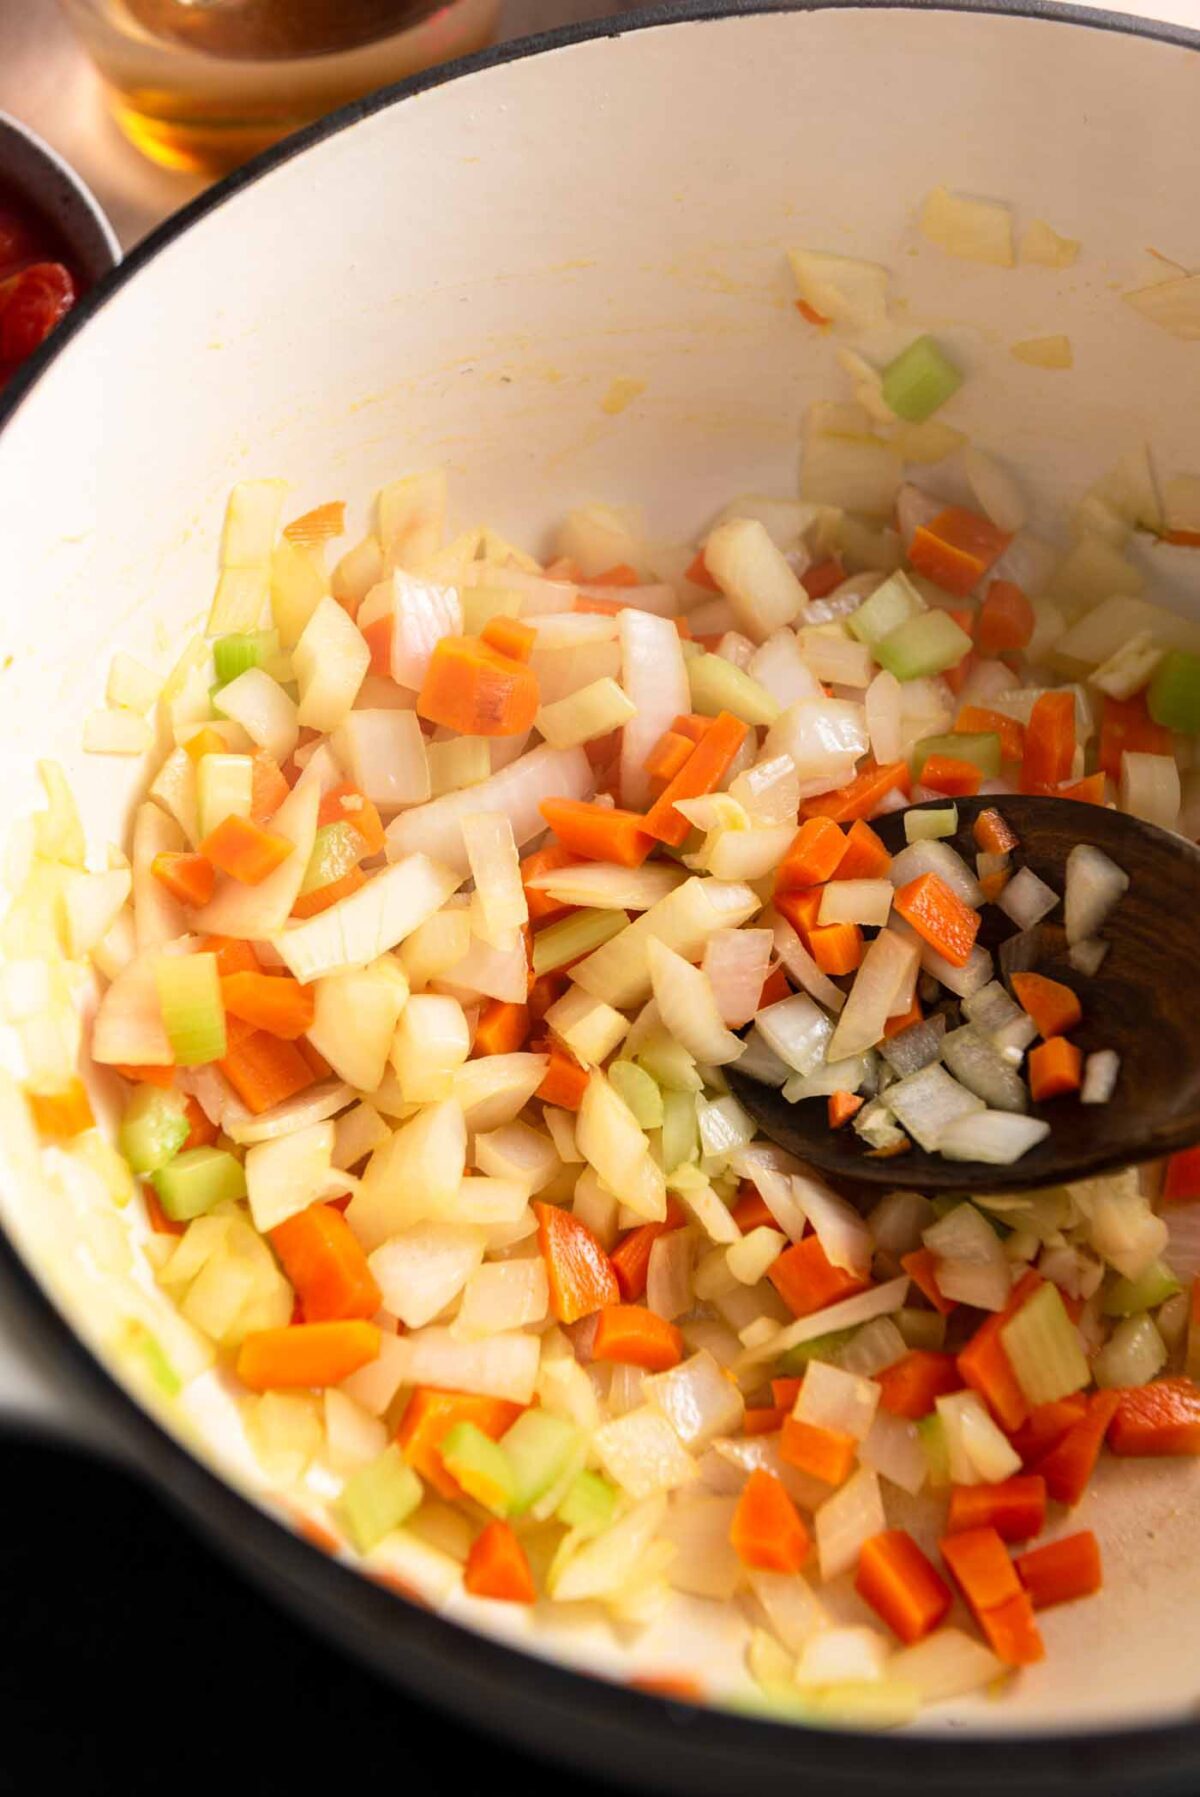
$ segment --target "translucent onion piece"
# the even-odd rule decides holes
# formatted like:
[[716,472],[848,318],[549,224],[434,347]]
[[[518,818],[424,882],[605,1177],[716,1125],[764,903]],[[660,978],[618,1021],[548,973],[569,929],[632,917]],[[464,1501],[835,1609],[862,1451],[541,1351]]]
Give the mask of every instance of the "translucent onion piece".
[[881,1409],[876,1414],[860,1449],[861,1464],[913,1496],[921,1490],[928,1476],[928,1462],[915,1423]]
[[672,621],[626,608],[619,615],[621,654],[621,684],[636,713],[623,727],[620,772],[622,801],[627,808],[640,809],[650,802],[650,784],[644,765],[646,757],[676,716],[691,710],[688,681],[679,638]]
[[694,1256],[694,1236],[688,1229],[670,1230],[652,1243],[647,1270],[646,1301],[648,1309],[669,1322],[691,1310],[693,1302],[692,1268]]
[[463,1290],[469,1277],[482,1262],[487,1238],[481,1229],[450,1222],[431,1221],[419,1224],[384,1243],[369,1256],[369,1264],[383,1295],[384,1307],[410,1328],[418,1328],[433,1321]]
[[1085,1104],[1103,1104],[1109,1102],[1115,1092],[1120,1070],[1120,1057],[1114,1050],[1100,1050],[1087,1056],[1084,1066],[1084,1078],[1080,1096],[1081,1102]]
[[767,1006],[757,1014],[755,1028],[769,1049],[797,1072],[808,1074],[824,1059],[834,1033],[829,1017],[805,994],[801,993]]
[[887,876],[896,889],[927,873],[935,873],[967,906],[976,907],[982,902],[982,887],[966,863],[945,841],[915,841],[894,857]]
[[686,1448],[696,1452],[719,1436],[736,1433],[741,1427],[744,1407],[740,1394],[711,1354],[701,1350],[668,1372],[646,1377],[643,1388],[647,1402],[664,1416]]
[[992,1109],[1020,1113],[1027,1109],[1028,1094],[1024,1083],[998,1048],[984,1035],[969,1024],[945,1035],[942,1042],[942,1058],[953,1076]]
[[696,1466],[671,1424],[661,1412],[646,1405],[603,1425],[593,1434],[592,1445],[605,1473],[635,1501],[688,1484],[696,1478]]
[[817,1509],[814,1520],[821,1575],[825,1581],[856,1566],[863,1543],[887,1527],[878,1479],[871,1469],[861,1466],[843,1487]]
[[947,1159],[976,1160],[990,1164],[1005,1165],[1012,1163],[1050,1134],[1050,1125],[1040,1120],[1003,1111],[986,1110],[970,1115],[963,1115],[945,1124],[938,1134],[937,1149]]
[[887,927],[869,944],[847,1002],[826,1049],[828,1060],[840,1060],[859,1054],[880,1040],[902,983],[915,967],[918,956],[915,946]]
[[693,877],[633,921],[618,937],[602,946],[573,968],[572,976],[584,989],[622,1010],[643,1002],[651,993],[649,942],[659,940],[686,960],[698,959],[709,936],[720,928],[736,928],[760,909],[760,901],[749,885]]
[[1027,867],[1023,867],[1008,881],[996,902],[1021,931],[1029,930],[1055,909],[1059,902],[1059,896]]
[[992,1684],[1005,1670],[1001,1662],[979,1641],[955,1627],[937,1629],[922,1641],[895,1654],[888,1667],[889,1677],[913,1686],[924,1703],[935,1703],[964,1695]]
[[887,1105],[907,1132],[927,1151],[937,1149],[942,1130],[955,1119],[985,1109],[983,1102],[959,1084],[939,1065],[933,1065],[889,1087],[887,1091]]
[[392,862],[419,850],[466,876],[469,866],[460,820],[471,813],[494,812],[508,818],[519,849],[546,829],[539,807],[546,798],[588,798],[594,790],[594,775],[583,748],[556,750],[542,744],[482,782],[403,812],[387,827],[388,855]]
[[871,1379],[850,1373],[827,1362],[814,1360],[807,1369],[794,1412],[797,1418],[812,1425],[848,1435],[861,1442],[869,1433],[879,1403],[880,1387]]
[[738,1028],[750,1021],[756,1011],[773,949],[773,934],[766,929],[718,930],[707,941],[701,966],[710,986],[720,1019],[727,1027]]
[[1067,856],[1064,906],[1067,940],[1072,944],[1095,935],[1129,886],[1129,876],[1106,855],[1092,845],[1076,844]]
[[963,469],[980,508],[999,529],[1011,535],[1023,529],[1028,519],[1028,508],[1016,482],[1004,467],[984,452],[973,445],[968,445],[963,454]]

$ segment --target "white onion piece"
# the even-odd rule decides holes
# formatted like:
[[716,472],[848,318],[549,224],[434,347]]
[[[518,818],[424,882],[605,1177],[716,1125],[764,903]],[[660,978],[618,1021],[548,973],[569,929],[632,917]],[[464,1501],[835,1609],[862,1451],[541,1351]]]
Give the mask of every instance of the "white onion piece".
[[817,924],[849,923],[878,927],[886,923],[892,904],[893,888],[889,880],[885,879],[842,879],[829,881],[823,888]]
[[[285,926],[296,899],[314,843],[321,792],[319,776],[312,767],[307,767],[271,821],[271,830],[294,844],[293,853],[259,884],[248,887],[232,880],[225,881],[208,905],[195,914],[196,925],[205,932],[252,939],[265,938]],[[364,956],[364,963],[383,950],[377,949]],[[326,917],[339,907],[335,906],[320,915]]]
[[388,709],[354,709],[347,716],[330,738],[334,751],[356,787],[367,798],[388,812],[429,801],[431,788],[425,740],[415,711]]
[[694,1237],[689,1229],[675,1229],[657,1237],[651,1247],[647,1270],[646,1301],[648,1310],[668,1321],[673,1321],[693,1307],[692,1269],[694,1256]]
[[464,626],[462,607],[455,589],[434,585],[397,569],[391,576],[391,601],[394,619],[390,663],[391,678],[402,686],[418,692],[423,683],[435,645],[444,637],[462,634]]
[[[742,1360],[747,1367],[776,1358],[791,1348],[835,1331],[855,1328],[878,1317],[891,1314],[903,1307],[910,1283],[908,1276],[902,1276],[835,1304],[786,1326],[768,1343],[745,1354]],[[764,1199],[770,1207],[770,1199],[764,1190]]]
[[743,1176],[750,1177],[781,1231],[795,1243],[804,1236],[808,1221],[807,1213],[801,1201],[795,1179],[792,1174],[747,1162],[744,1154],[740,1159],[739,1170],[745,1169]]
[[866,752],[869,742],[862,705],[846,701],[823,698],[799,700],[788,707],[769,729],[764,750],[769,757],[785,753],[794,762],[801,784],[827,781],[816,790],[826,790],[851,778],[857,760]]
[[776,701],[782,709],[802,699],[824,697],[821,682],[802,654],[795,634],[789,628],[775,631],[754,653],[746,670]]
[[887,876],[896,889],[927,873],[935,873],[967,906],[976,907],[982,902],[982,888],[966,862],[945,841],[925,839],[912,842],[893,859]]
[[826,1624],[827,1618],[810,1586],[801,1574],[786,1574],[751,1568],[745,1574],[751,1590],[762,1610],[772,1632],[790,1653],[799,1654],[810,1637]]
[[575,1602],[601,1599],[614,1595],[626,1586],[646,1551],[661,1529],[667,1513],[666,1494],[659,1492],[642,1503],[636,1504],[611,1527],[595,1538],[584,1541],[563,1560],[556,1559],[547,1578],[547,1593],[553,1602]]
[[899,490],[896,503],[896,513],[898,526],[905,551],[909,550],[917,529],[928,525],[945,509],[945,502],[911,483],[905,483]]
[[697,1095],[697,1114],[702,1156],[712,1160],[727,1159],[752,1141],[757,1131],[757,1126],[754,1120],[731,1094],[727,1094],[710,1102]]
[[943,1041],[946,1034],[946,1020],[944,1014],[939,1013],[913,1025],[880,1043],[880,1052],[897,1077],[904,1078],[941,1059]]
[[[670,1033],[698,1062],[718,1066],[737,1060],[744,1051],[743,1043],[722,1023],[712,988],[706,976],[664,943],[652,938],[646,949],[654,997],[664,1025]],[[777,1047],[768,1035],[768,1045]]]
[[1059,896],[1028,867],[1022,867],[1007,883],[996,902],[1021,930],[1029,930],[1055,909],[1059,902]]
[[1096,1385],[1103,1388],[1135,1387],[1146,1384],[1160,1372],[1168,1359],[1167,1349],[1151,1316],[1144,1314],[1137,1317],[1129,1317],[1118,1323],[1107,1343],[1099,1351],[1091,1365]]
[[545,1264],[539,1256],[490,1263],[477,1268],[466,1281],[461,1305],[453,1326],[455,1333],[464,1337],[480,1337],[538,1326],[546,1319],[549,1306],[549,1287]]
[[864,1219],[849,1201],[837,1195],[811,1174],[791,1175],[792,1194],[811,1224],[827,1257],[832,1264],[859,1277],[866,1277],[869,1272],[873,1248],[871,1234]]
[[687,878],[686,871],[668,862],[650,862],[635,870],[614,864],[595,862],[569,866],[534,875],[526,882],[530,889],[543,891],[560,902],[595,909],[619,909],[638,912],[645,911],[665,897]]
[[1020,1471],[1020,1458],[987,1412],[982,1400],[974,1391],[963,1391],[936,1399],[936,1411],[943,1424],[951,1481],[956,1484],[996,1483]]
[[835,1363],[844,1370],[870,1378],[900,1360],[908,1352],[908,1347],[896,1324],[885,1316],[863,1326],[836,1354]]
[[1122,811],[1165,829],[1174,829],[1177,825],[1181,801],[1181,788],[1178,766],[1173,755],[1154,755],[1127,751],[1122,755],[1119,800]]
[[744,1413],[744,1404],[737,1388],[710,1354],[702,1350],[665,1373],[646,1377],[643,1388],[647,1402],[664,1416],[687,1448],[696,1452],[719,1436],[731,1434],[740,1429]]
[[1136,1170],[1129,1170],[1121,1175],[1080,1182],[1071,1188],[1072,1198],[1088,1221],[1091,1246],[1120,1273],[1131,1280],[1137,1280],[1163,1251],[1168,1239],[1168,1222],[1153,1214],[1146,1198],[1139,1188]]
[[880,1632],[871,1627],[830,1627],[812,1636],[801,1653],[794,1675],[796,1685],[803,1691],[840,1686],[870,1686],[883,1680],[890,1651],[889,1643]]
[[545,1053],[515,1052],[507,1055],[491,1055],[468,1061],[457,1069],[454,1076],[454,1094],[463,1109],[472,1134],[495,1129],[515,1120],[544,1078],[550,1059]]
[[868,1215],[866,1220],[877,1250],[896,1259],[920,1247],[922,1233],[934,1220],[933,1206],[920,1192],[896,1191],[886,1195]]
[[800,1420],[816,1426],[851,1436],[857,1441],[863,1441],[870,1430],[879,1403],[880,1387],[871,1379],[850,1373],[827,1362],[815,1360],[807,1368],[793,1414]]
[[402,1367],[401,1382],[407,1385],[426,1385],[506,1399],[519,1404],[528,1405],[534,1396],[541,1342],[535,1335],[514,1332],[493,1335],[478,1341],[461,1341],[446,1327],[430,1327],[397,1339],[394,1360]]
[[811,1097],[827,1097],[837,1092],[856,1093],[864,1089],[874,1090],[876,1073],[874,1057],[869,1050],[866,1054],[841,1060],[823,1062],[809,1075],[794,1074],[784,1085],[784,1096],[790,1104]]
[[661,1413],[646,1405],[601,1426],[593,1435],[592,1445],[605,1473],[635,1501],[691,1483],[696,1477],[695,1463],[671,1425]]
[[[174,1053],[163,1023],[155,971],[158,949],[151,949],[133,959],[114,979],[101,998],[92,1026],[91,1053],[93,1060],[101,1064],[168,1065],[173,1062]],[[184,939],[189,946],[195,939]]]
[[970,486],[981,509],[1000,530],[1011,535],[1022,529],[1027,522],[1028,508],[1017,484],[1009,472],[989,455],[971,444],[963,450],[963,468]]
[[[325,1081],[256,1116],[246,1113],[240,1118],[224,1104],[210,1120],[220,1123],[232,1140],[241,1146],[271,1140],[311,1125],[323,1122],[351,1104],[354,1094],[349,1086],[339,1081]],[[197,1101],[209,1113],[200,1093],[196,1092]],[[191,1069],[188,1073],[194,1077],[205,1069]]]
[[[829,1019],[807,994],[799,993],[768,1006],[757,1013],[755,1027],[768,1048],[794,1070],[803,1074],[811,1072],[825,1057],[834,1032]],[[711,1058],[698,1055],[698,1060]]]
[[369,1257],[369,1265],[383,1296],[384,1307],[409,1328],[419,1328],[433,1321],[462,1291],[470,1276],[482,1263],[486,1242],[484,1230],[451,1222],[429,1221],[416,1225],[382,1244]]
[[791,823],[767,828],[725,828],[709,837],[702,853],[708,872],[717,879],[753,882],[772,874],[788,850],[794,833],[794,827]]
[[513,1003],[523,1003],[528,993],[528,964],[523,935],[517,934],[509,946],[502,948],[494,947],[478,935],[472,934],[466,955],[441,974],[439,980],[462,995],[466,1004],[479,995]]
[[637,714],[623,727],[620,775],[622,800],[626,807],[638,810],[650,802],[650,784],[644,765],[646,757],[676,716],[690,711],[688,680],[679,637],[672,621],[625,608],[619,615],[621,654],[621,683]]
[[814,1521],[821,1576],[826,1581],[856,1566],[862,1546],[867,1540],[883,1531],[887,1525],[878,1479],[872,1470],[861,1466],[844,1486],[817,1509]]
[[847,996],[818,967],[794,930],[781,916],[773,912],[768,915],[775,951],[791,978],[828,1011],[838,1014],[843,1010]]
[[865,717],[872,753],[878,765],[886,765],[894,762],[900,758],[902,738],[901,732],[900,683],[890,672],[881,669],[870,683],[864,697]]
[[887,927],[870,943],[859,968],[848,1000],[826,1049],[828,1060],[844,1059],[862,1053],[881,1039],[898,991],[908,975],[915,969],[919,953],[912,944]]
[[949,1070],[959,1082],[981,1099],[990,1109],[1024,1114],[1028,1105],[1028,1092],[1022,1079],[997,1047],[972,1025],[968,1024],[945,1035],[941,1045],[942,1058]]
[[743,1037],[744,1052],[739,1061],[739,1071],[764,1084],[779,1088],[790,1082],[792,1071],[766,1044],[753,1026]]
[[[365,965],[391,950],[440,908],[461,883],[461,874],[417,853],[378,871],[364,886],[293,928],[249,932],[268,936],[289,969],[302,983]],[[279,870],[251,892],[260,892],[288,866],[286,861]],[[300,790],[304,777],[291,796]]]
[[761,907],[755,891],[743,883],[691,878],[633,921],[617,936],[573,967],[572,978],[587,991],[620,1009],[628,1009],[649,997],[652,989],[649,960],[649,942],[660,940],[684,959],[699,958],[709,936],[717,929],[739,927]]
[[937,1063],[888,1087],[886,1097],[887,1105],[904,1129],[927,1151],[937,1150],[942,1130],[956,1118],[985,1110],[983,1102],[956,1081]]
[[965,1695],[993,1683],[1006,1669],[993,1653],[980,1642],[957,1628],[949,1627],[936,1630],[922,1641],[895,1654],[889,1664],[888,1676],[914,1688],[922,1702],[934,1703]]
[[781,755],[759,761],[734,779],[729,788],[729,795],[741,804],[748,817],[757,825],[769,826],[795,822],[800,800],[800,783],[795,767],[788,756]]
[[864,329],[884,324],[887,316],[887,297],[890,275],[886,268],[874,263],[820,252],[792,249],[787,254],[800,297],[822,316],[857,329]]
[[922,1489],[928,1475],[928,1462],[915,1423],[884,1410],[878,1410],[860,1449],[860,1463],[913,1496]]
[[945,1124],[937,1137],[937,1151],[946,1158],[967,1161],[973,1160],[998,1165],[1011,1164],[1049,1135],[1051,1126],[1043,1121],[1006,1111],[983,1110],[972,1115],[962,1115]]
[[1088,938],[1070,945],[1068,952],[1068,960],[1071,967],[1088,978],[1093,978],[1098,972],[1108,954],[1110,945],[1107,941]]
[[131,882],[136,944],[139,953],[156,948],[183,935],[186,928],[184,907],[151,870],[157,854],[183,851],[187,845],[182,827],[154,802],[149,800],[138,806],[134,821]]
[[1076,844],[1067,856],[1064,909],[1067,939],[1070,945],[1095,936],[1129,886],[1129,876],[1100,850],[1089,844]]
[[1085,1104],[1103,1104],[1109,1102],[1115,1091],[1120,1069],[1120,1057],[1114,1050],[1101,1050],[1088,1055],[1085,1061],[1083,1083],[1080,1095],[1081,1102]]
[[242,725],[253,742],[264,749],[278,762],[286,761],[295,748],[299,730],[296,705],[279,684],[260,667],[254,666],[246,669],[220,689],[217,701],[220,711],[227,717]]
[[935,1255],[935,1274],[938,1288],[945,1297],[994,1312],[1003,1309],[1009,1298],[1012,1283],[1009,1263],[1002,1244],[992,1227],[970,1202],[960,1204],[924,1232],[924,1244]]
[[763,982],[767,974],[773,947],[772,931],[763,929],[717,930],[706,943],[701,967],[708,981],[722,1022],[733,1029],[750,1021],[757,1010]]
[[508,817],[518,849],[541,834],[546,828],[539,806],[545,798],[588,798],[594,790],[594,774],[583,749],[555,750],[543,744],[482,782],[401,813],[387,828],[387,854],[392,862],[420,850],[465,876],[469,867],[460,819],[475,812],[494,812]]
[[592,1072],[576,1120],[576,1141],[579,1149],[609,1187],[645,1221],[660,1221],[666,1216],[666,1189],[661,1171],[650,1156],[648,1140],[628,1106],[601,1072]]

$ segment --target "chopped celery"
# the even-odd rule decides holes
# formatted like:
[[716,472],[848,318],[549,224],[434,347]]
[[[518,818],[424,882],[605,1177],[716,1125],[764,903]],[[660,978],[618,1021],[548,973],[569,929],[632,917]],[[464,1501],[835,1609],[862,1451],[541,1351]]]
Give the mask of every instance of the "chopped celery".
[[632,1061],[621,1060],[613,1063],[608,1070],[609,1081],[634,1115],[640,1127],[645,1130],[662,1127],[664,1119],[663,1094],[651,1075]]
[[953,837],[958,829],[958,807],[952,803],[942,806],[907,809],[904,815],[904,821],[906,842],[910,844],[918,841],[943,839]]
[[845,620],[848,629],[856,639],[872,648],[900,625],[921,614],[927,609],[925,601],[908,576],[901,571],[896,571],[887,579],[854,611]]
[[664,1116],[662,1128],[661,1147],[663,1171],[669,1176],[683,1165],[696,1159],[699,1152],[699,1131],[695,1095],[690,1092],[667,1090],[663,1093]]
[[833,1361],[837,1353],[851,1341],[856,1332],[856,1328],[847,1328],[816,1337],[793,1347],[786,1352],[780,1363],[783,1372],[788,1375],[802,1372],[810,1361]]
[[359,1552],[368,1553],[391,1531],[400,1526],[422,1501],[423,1491],[419,1478],[405,1460],[399,1447],[393,1442],[374,1460],[354,1473],[345,1483],[337,1508]]
[[225,685],[250,668],[261,666],[279,652],[279,638],[276,630],[222,636],[213,643],[213,657],[217,687]]
[[663,1091],[694,1093],[702,1090],[703,1081],[696,1069],[695,1059],[681,1043],[661,1030],[656,1032],[643,1043],[635,1057],[638,1064]]
[[1001,745],[999,736],[994,733],[952,733],[921,738],[913,747],[911,761],[914,778],[919,779],[930,756],[944,756],[968,762],[977,767],[985,779],[998,778],[1001,762]]
[[939,1351],[943,1349],[946,1337],[946,1318],[936,1311],[919,1309],[905,1306],[895,1314],[894,1320],[901,1335],[908,1347]]
[[524,1411],[502,1438],[499,1446],[506,1460],[512,1480],[509,1514],[522,1515],[564,1476],[573,1457],[579,1450],[583,1440],[579,1430],[565,1419],[538,1407]]
[[299,896],[304,896],[342,878],[358,865],[364,854],[363,840],[351,822],[344,819],[318,827],[311,854],[299,889]]
[[226,1051],[226,1029],[217,960],[215,953],[200,953],[192,955],[160,955],[155,962],[154,971],[163,1022],[177,1066],[197,1066],[222,1058]]
[[157,1171],[181,1149],[189,1134],[190,1126],[185,1116],[182,1096],[174,1091],[165,1091],[148,1083],[136,1086],[127,1104],[118,1133],[118,1146],[132,1172],[143,1176]]
[[208,753],[199,758],[196,773],[196,790],[200,839],[205,838],[230,815],[249,817],[252,807],[253,759],[249,754]]
[[911,423],[921,423],[949,400],[962,384],[963,376],[946,357],[934,339],[926,334],[916,339],[882,371],[882,396],[888,407],[899,417]]
[[534,937],[532,963],[534,975],[539,976],[574,961],[598,948],[623,930],[630,920],[622,910],[581,909],[538,931]]
[[1069,1317],[1057,1287],[1047,1281],[1021,1305],[1016,1314],[999,1331],[1004,1350],[1023,1393],[1031,1406],[1057,1401],[1085,1388],[1092,1377],[1077,1329]]
[[610,1527],[615,1517],[618,1493],[615,1487],[597,1473],[585,1470],[579,1474],[564,1497],[556,1513],[557,1519],[579,1534],[591,1537],[601,1534]]
[[1161,726],[1190,735],[1200,734],[1200,656],[1178,649],[1166,651],[1159,663],[1147,690],[1147,705],[1151,718]]
[[873,646],[876,659],[883,668],[902,681],[935,675],[957,666],[971,650],[973,640],[955,621],[947,611],[931,609],[904,621]]
[[243,1165],[230,1152],[207,1146],[184,1151],[153,1173],[151,1181],[166,1215],[174,1221],[188,1221],[212,1210],[219,1204],[243,1199],[248,1195]]
[[535,727],[546,741],[556,748],[564,749],[591,741],[621,727],[636,714],[636,708],[612,676],[605,676],[567,696],[542,708],[535,717]]
[[929,1484],[931,1488],[944,1488],[950,1484],[950,1461],[945,1426],[941,1417],[935,1412],[916,1421],[916,1427],[925,1456],[929,1472]]
[[1123,1277],[1114,1278],[1106,1287],[1102,1302],[1103,1314],[1110,1317],[1124,1317],[1136,1315],[1155,1308],[1182,1289],[1180,1282],[1162,1260],[1155,1260],[1136,1280]]
[[760,683],[730,661],[710,653],[699,653],[687,661],[687,672],[692,706],[699,715],[715,716],[724,709],[750,726],[770,726],[780,717],[782,707]]
[[440,1455],[445,1468],[470,1496],[494,1514],[500,1516],[508,1516],[515,1494],[514,1470],[504,1450],[473,1422],[459,1422],[447,1434],[440,1445]]

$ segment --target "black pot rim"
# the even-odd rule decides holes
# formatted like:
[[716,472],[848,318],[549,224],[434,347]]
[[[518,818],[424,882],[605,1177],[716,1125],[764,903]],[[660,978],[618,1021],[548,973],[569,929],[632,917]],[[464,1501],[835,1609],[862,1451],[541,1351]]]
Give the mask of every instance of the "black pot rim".
[[[590,1769],[695,1792],[752,1775],[764,1791],[781,1790],[800,1773],[820,1776],[822,1792],[870,1786],[879,1793],[915,1787],[958,1797],[966,1777],[979,1795],[1033,1779],[1032,1790],[1124,1789],[1134,1777],[1144,1789],[1189,1791],[1200,1772],[1200,1722],[1021,1735],[887,1735],[813,1730],[726,1710],[691,1707],[592,1677],[490,1638],[407,1601],[310,1544],[194,1456],[117,1379],[76,1333],[4,1231],[0,1229],[0,1272],[56,1361],[109,1416],[140,1471],[203,1533],[286,1603],[391,1679],[545,1757],[578,1761],[601,1737],[614,1748],[611,1760]],[[1200,30],[1049,0],[747,0],[663,0],[641,11],[546,31],[433,69],[344,106],[233,172],[165,221],[98,283],[0,393],[1,430],[77,333],[178,236],[270,171],[377,112],[463,76],[586,42],[663,26],[799,11],[897,11],[1008,16],[1138,37],[1200,52]]]

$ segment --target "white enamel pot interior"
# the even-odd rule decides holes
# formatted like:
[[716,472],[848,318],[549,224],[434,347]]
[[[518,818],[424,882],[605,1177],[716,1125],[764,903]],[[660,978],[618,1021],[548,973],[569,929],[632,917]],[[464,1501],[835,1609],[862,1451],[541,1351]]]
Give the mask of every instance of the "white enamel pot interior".
[[[78,754],[80,718],[100,700],[109,652],[120,646],[159,666],[209,604],[224,496],[239,477],[281,474],[293,483],[294,512],[333,495],[364,504],[385,479],[442,461],[451,468],[454,515],[535,545],[563,507],[593,499],[643,504],[657,535],[694,536],[732,494],[796,492],[799,424],[808,400],[840,391],[831,342],[797,319],[783,253],[791,243],[870,257],[893,269],[898,323],[880,352],[934,329],[969,373],[953,421],[1018,466],[1047,516],[1102,473],[1130,440],[1147,437],[1167,470],[1196,466],[1200,349],[1152,329],[1118,295],[1154,277],[1148,248],[1186,263],[1198,256],[1193,174],[1200,160],[1200,41],[1156,39],[1075,13],[1031,17],[896,7],[679,18],[489,58],[316,132],[225,189],[140,252],[1,405],[0,827],[35,803],[34,758],[57,756],[77,787],[95,844],[119,837],[142,775],[133,765]],[[1200,1481],[1191,1462],[1109,1464],[1070,1525],[1097,1529],[1108,1576],[1100,1599],[1046,1615],[1047,1662],[1022,1674],[1007,1694],[930,1713],[922,1729],[1002,1733],[1180,1723],[1194,1708],[1200,1663],[1200,1567],[1194,1549]],[[509,1631],[534,1650],[613,1673],[694,1667],[717,1685],[737,1675],[740,1629],[715,1606],[681,1600],[638,1647],[591,1622],[519,1619]],[[1011,202],[1020,226],[1038,216],[1085,245],[1076,268],[1001,270],[946,259],[914,231],[917,203],[937,184]],[[107,1320],[98,1285],[79,1275],[70,1243],[38,1229],[36,1184],[7,1140],[0,1143],[4,1214],[11,1239],[77,1331],[102,1350]],[[192,1402],[193,1446],[230,1466],[229,1404],[213,1390]],[[1012,341],[1055,332],[1071,336],[1075,368],[1051,374],[1012,359]],[[1192,602],[1196,578],[1180,553],[1154,579],[1181,606]],[[616,378],[645,384],[619,416],[602,405]],[[481,1612],[451,1598],[449,1614],[485,1628]]]

